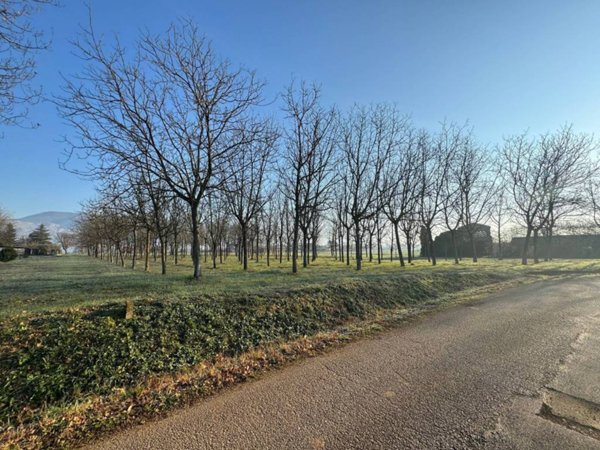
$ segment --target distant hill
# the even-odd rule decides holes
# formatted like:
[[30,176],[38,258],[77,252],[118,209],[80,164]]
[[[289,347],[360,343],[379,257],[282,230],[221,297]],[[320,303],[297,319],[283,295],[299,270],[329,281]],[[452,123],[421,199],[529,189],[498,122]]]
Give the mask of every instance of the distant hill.
[[79,215],[79,213],[67,212],[48,211],[32,215],[17,219],[17,221],[24,222],[29,222],[38,225],[42,224],[42,223],[46,225],[50,224],[54,224],[62,226],[66,228],[72,228],[74,221]]
[[69,231],[73,228],[75,221],[80,213],[66,212],[48,211],[31,215],[14,220],[13,222],[17,231],[17,237],[23,237],[29,235],[33,230],[41,224],[43,224],[49,229],[52,239],[56,233],[60,231]]

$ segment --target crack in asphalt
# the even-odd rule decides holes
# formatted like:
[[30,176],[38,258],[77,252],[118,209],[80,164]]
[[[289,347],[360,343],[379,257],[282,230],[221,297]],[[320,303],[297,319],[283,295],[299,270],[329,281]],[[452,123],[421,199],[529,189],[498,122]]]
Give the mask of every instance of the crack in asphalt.
[[546,387],[544,391],[543,400],[539,413],[541,417],[575,430],[594,438],[600,441],[600,404],[595,403],[549,387]]

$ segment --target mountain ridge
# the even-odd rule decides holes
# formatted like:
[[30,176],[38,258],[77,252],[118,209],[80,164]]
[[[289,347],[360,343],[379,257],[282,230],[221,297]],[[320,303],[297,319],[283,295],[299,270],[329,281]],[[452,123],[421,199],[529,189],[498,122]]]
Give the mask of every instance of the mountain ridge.
[[72,230],[76,219],[79,217],[80,213],[59,211],[45,211],[13,220],[17,233],[17,237],[26,237],[37,227],[41,224],[44,224],[48,229],[52,237],[58,232],[63,231],[68,231]]
[[46,211],[38,213],[15,219],[19,221],[35,223],[42,223],[46,222],[55,223],[59,223],[65,221],[72,221],[79,213],[60,211]]

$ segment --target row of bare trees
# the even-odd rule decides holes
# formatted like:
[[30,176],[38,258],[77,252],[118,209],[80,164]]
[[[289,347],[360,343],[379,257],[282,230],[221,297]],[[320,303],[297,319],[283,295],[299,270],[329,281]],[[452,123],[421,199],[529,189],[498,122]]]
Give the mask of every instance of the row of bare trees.
[[194,278],[201,277],[202,249],[214,267],[232,252],[246,271],[250,259],[260,256],[291,259],[293,273],[316,259],[325,230],[332,255],[350,266],[351,253],[359,271],[365,254],[373,260],[373,241],[379,263],[389,242],[401,265],[414,258],[417,236],[422,234],[430,261],[436,265],[434,237],[439,230],[451,231],[455,263],[459,262],[454,233],[464,228],[473,244],[473,261],[477,261],[475,235],[481,223],[495,223],[500,244],[502,228],[513,221],[524,226],[526,238],[522,261],[526,264],[530,238],[535,248],[540,233],[550,237],[559,222],[597,209],[593,137],[576,133],[569,127],[535,138],[525,134],[506,138],[498,149],[480,145],[469,126],[444,123],[434,132],[418,129],[392,105],[355,106],[345,113],[323,104],[318,86],[294,82],[280,95],[281,119],[264,116],[263,84],[252,71],[234,67],[229,61],[219,58],[191,21],[172,26],[164,35],[142,34],[132,54],[116,42],[109,47],[88,28],[77,46],[86,62],[84,72],[67,79],[63,96],[54,99],[63,116],[75,129],[69,156],[85,157],[89,165],[82,173],[98,182],[99,198],[88,206],[79,227],[80,245],[95,255],[107,256],[123,264],[129,257],[134,268],[139,254],[148,269],[151,253],[160,259],[163,273],[167,272],[167,256],[191,253]]
[[537,246],[538,236],[541,232],[551,241],[555,228],[560,221],[582,215],[591,210],[591,216],[596,217],[597,206],[594,200],[598,187],[597,168],[590,155],[595,146],[593,138],[588,135],[575,133],[569,126],[555,133],[549,133],[536,138],[531,138],[525,134],[506,139],[501,152],[506,185],[516,219],[526,229],[525,242],[522,257],[523,263],[527,263],[527,253],[529,241],[533,235],[534,257],[538,261]]

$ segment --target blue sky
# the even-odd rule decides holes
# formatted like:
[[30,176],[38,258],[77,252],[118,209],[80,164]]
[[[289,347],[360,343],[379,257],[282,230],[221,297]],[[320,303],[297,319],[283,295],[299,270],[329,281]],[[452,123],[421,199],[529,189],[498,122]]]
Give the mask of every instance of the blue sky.
[[[253,0],[119,0],[91,1],[95,30],[106,35],[118,34],[124,43],[132,43],[141,27],[160,32],[180,17],[191,17],[212,42],[219,53],[235,63],[254,69],[268,84],[266,94],[271,99],[294,77],[321,83],[326,103],[334,103],[343,108],[355,103],[392,102],[411,116],[417,125],[433,128],[444,119],[461,122],[469,120],[481,140],[492,145],[506,135],[529,129],[535,133],[553,129],[568,121],[578,130],[600,134],[600,1],[455,1]],[[33,107],[31,119],[42,124],[38,129],[3,128],[0,143],[0,205],[16,217],[47,210],[77,211],[80,202],[94,195],[92,184],[58,168],[64,146],[60,138],[70,132],[49,102]],[[52,49],[39,57],[37,84],[42,85],[47,95],[60,93],[61,75],[79,72],[82,62],[73,56],[70,41],[76,37],[79,26],[87,22],[87,10],[82,1],[63,0],[61,8],[47,9],[35,22],[52,35]]]

